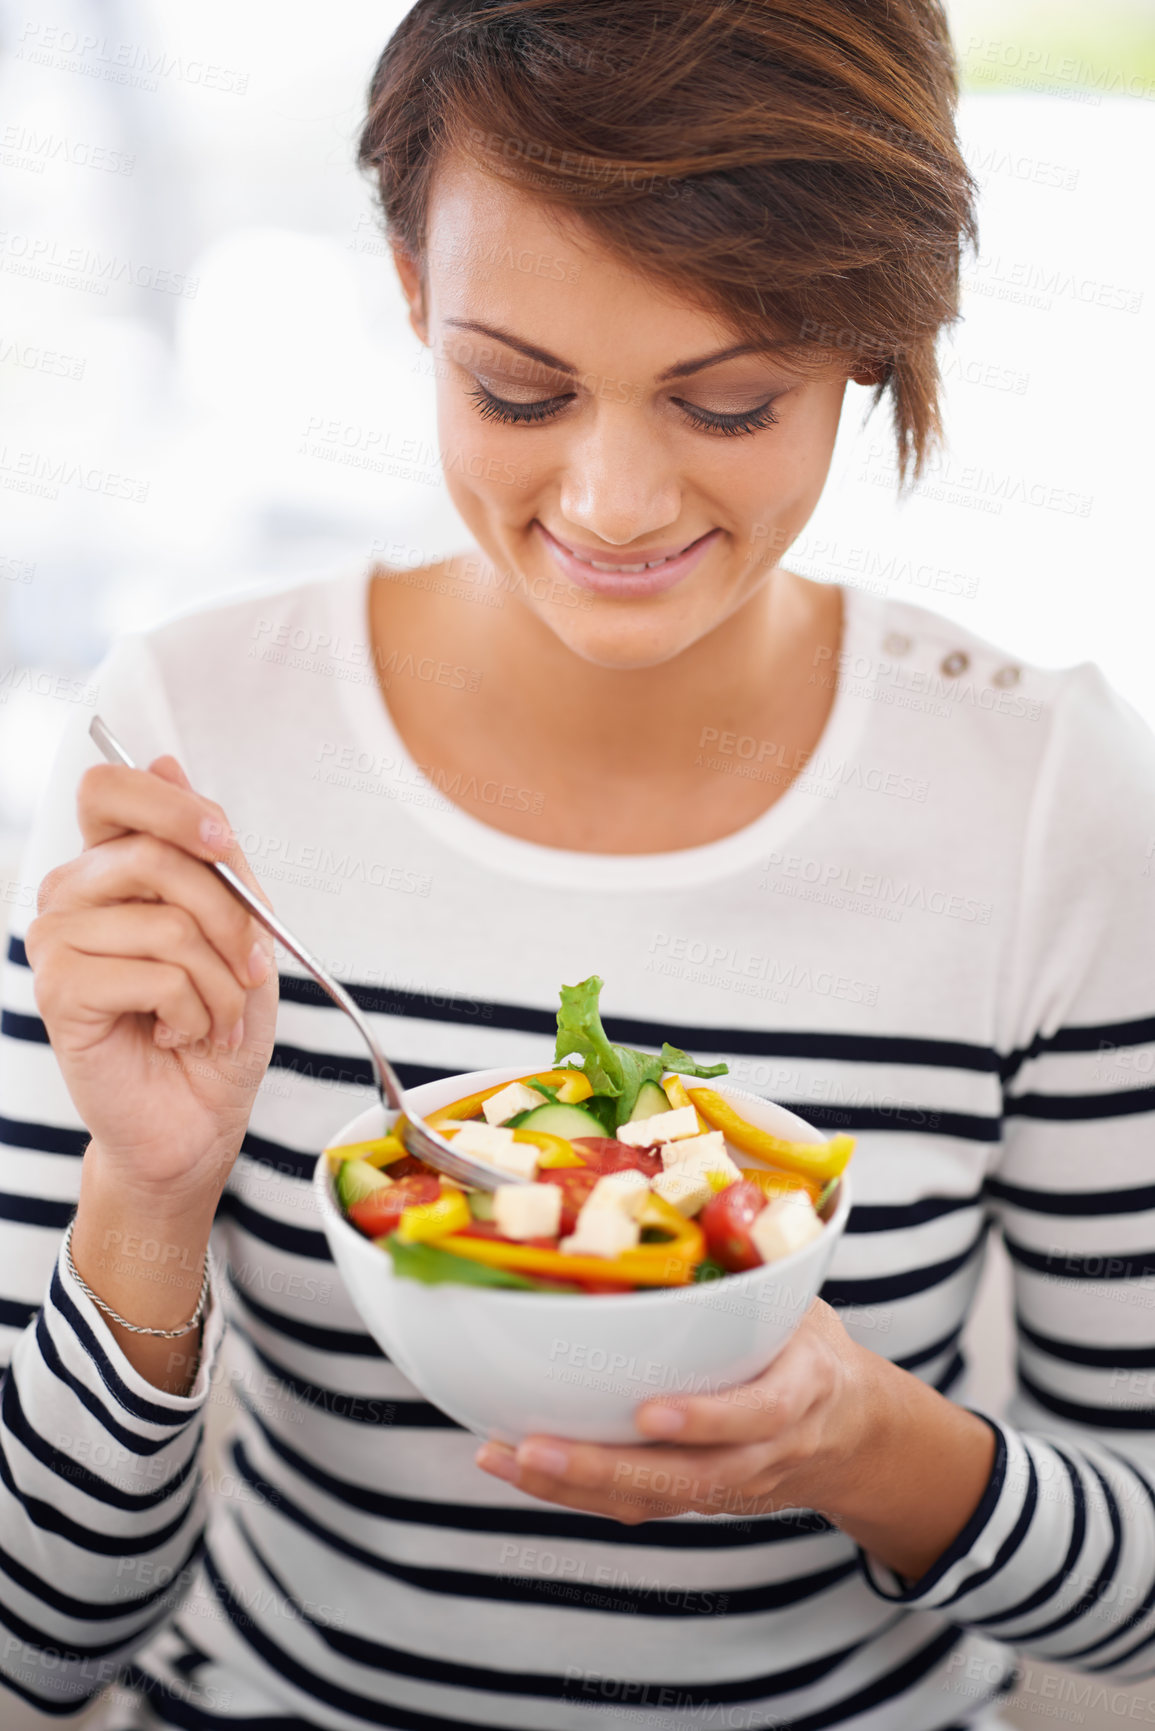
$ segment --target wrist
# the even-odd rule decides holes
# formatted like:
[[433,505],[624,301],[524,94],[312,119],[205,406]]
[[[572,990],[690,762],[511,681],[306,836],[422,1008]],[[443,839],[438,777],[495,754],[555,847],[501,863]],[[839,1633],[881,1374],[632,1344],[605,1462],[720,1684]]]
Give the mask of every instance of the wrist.
[[891,1386],[895,1377],[903,1383],[913,1379],[877,1354],[851,1340],[844,1362],[843,1382],[840,1395],[841,1421],[834,1429],[834,1442],[825,1450],[810,1453],[787,1489],[798,1497],[797,1506],[810,1507],[839,1526],[868,1515],[876,1503],[879,1485],[899,1449],[905,1389]]

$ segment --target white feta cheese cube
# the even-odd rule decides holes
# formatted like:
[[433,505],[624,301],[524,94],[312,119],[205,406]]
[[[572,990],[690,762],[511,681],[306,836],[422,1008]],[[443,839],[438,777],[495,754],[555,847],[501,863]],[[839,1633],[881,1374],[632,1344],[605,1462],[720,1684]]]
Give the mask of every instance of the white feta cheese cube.
[[674,1167],[662,1172],[651,1181],[651,1189],[688,1217],[696,1214],[711,1198],[714,1192],[705,1172]]
[[771,1262],[789,1255],[817,1238],[824,1229],[807,1196],[801,1192],[776,1197],[757,1215],[750,1228],[750,1237],[764,1262]]
[[455,1150],[473,1157],[493,1163],[498,1153],[514,1146],[514,1134],[512,1130],[468,1120],[449,1138]]
[[579,1214],[575,1232],[561,1241],[560,1249],[567,1253],[612,1258],[629,1249],[636,1247],[640,1239],[640,1226],[624,1210],[615,1206],[604,1206],[589,1208],[588,1201]]
[[645,1199],[649,1192],[649,1181],[643,1172],[628,1169],[599,1177],[585,1203],[584,1208],[614,1208],[624,1211],[630,1218],[638,1218],[645,1205]]
[[559,1229],[562,1207],[562,1191],[558,1186],[546,1183],[532,1183],[524,1185],[500,1185],[494,1193],[494,1221],[499,1232],[511,1238],[522,1239],[555,1236]]
[[534,1089],[520,1082],[513,1082],[483,1102],[482,1109],[487,1123],[492,1126],[505,1124],[507,1120],[520,1113],[546,1103],[546,1097]]
[[512,1143],[509,1147],[502,1150],[494,1157],[492,1163],[499,1170],[513,1175],[531,1179],[536,1177],[541,1151],[530,1143]]
[[695,1108],[691,1105],[621,1125],[616,1132],[617,1139],[632,1147],[646,1147],[656,1143],[663,1143],[698,1135],[699,1125]]
[[727,1154],[724,1135],[721,1131],[710,1131],[664,1145],[661,1150],[662,1163],[667,1169],[698,1161],[699,1156],[709,1155],[723,1159]]

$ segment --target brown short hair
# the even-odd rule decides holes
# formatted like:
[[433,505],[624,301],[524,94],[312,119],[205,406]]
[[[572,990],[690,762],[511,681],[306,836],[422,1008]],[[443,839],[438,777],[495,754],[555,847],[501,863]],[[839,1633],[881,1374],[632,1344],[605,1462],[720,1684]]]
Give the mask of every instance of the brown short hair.
[[424,256],[429,186],[442,151],[453,147],[578,218],[595,239],[656,281],[719,312],[748,339],[787,347],[798,362],[840,353],[850,373],[874,367],[878,399],[891,394],[900,479],[918,475],[941,432],[936,337],[957,316],[961,244],[976,241],[972,183],[953,126],[958,83],[941,0],[416,0],[388,42],[373,75],[358,161],[376,174],[388,235],[420,264]]

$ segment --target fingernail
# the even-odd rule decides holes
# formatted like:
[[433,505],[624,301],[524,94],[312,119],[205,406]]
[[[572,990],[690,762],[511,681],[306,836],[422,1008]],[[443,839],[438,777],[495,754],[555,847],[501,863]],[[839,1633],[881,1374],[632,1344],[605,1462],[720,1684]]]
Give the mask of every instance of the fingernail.
[[268,970],[268,960],[264,947],[258,942],[254,942],[247,964],[249,980],[255,985],[261,984],[267,976]]
[[235,1025],[228,1037],[225,1048],[230,1052],[238,1049],[243,1039],[244,1033],[244,1021],[242,1016]]
[[490,1444],[482,1448],[475,1458],[477,1463],[483,1470],[508,1482],[516,1482],[519,1475],[518,1463],[512,1451],[499,1445]]
[[206,818],[201,821],[199,831],[201,839],[204,845],[213,849],[231,849],[235,839],[229,826],[210,818]]
[[517,1459],[522,1466],[550,1477],[562,1477],[568,1469],[569,1459],[567,1451],[553,1444],[531,1442],[522,1445],[518,1452]]
[[649,1406],[642,1409],[638,1417],[639,1426],[652,1436],[666,1438],[675,1436],[685,1428],[687,1414],[683,1410],[669,1407],[657,1406]]

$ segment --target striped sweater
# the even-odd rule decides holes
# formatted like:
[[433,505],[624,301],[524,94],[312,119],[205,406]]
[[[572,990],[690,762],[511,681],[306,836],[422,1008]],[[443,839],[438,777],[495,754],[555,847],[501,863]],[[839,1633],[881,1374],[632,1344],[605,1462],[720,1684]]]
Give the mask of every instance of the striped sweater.
[[[40,1021],[22,939],[44,871],[78,852],[75,783],[96,754],[76,705],[12,897],[0,1062],[0,1674],[27,1703],[60,1714],[107,1688],[108,1727],[512,1727],[527,1731],[790,1727],[898,1731],[982,1725],[1022,1651],[1109,1683],[1155,1674],[1155,885],[1155,741],[1093,666],[1039,670],[924,609],[849,590],[841,656],[813,673],[837,686],[828,723],[813,756],[762,818],[717,843],[646,857],[568,853],[509,836],[460,809],[461,790],[411,760],[382,700],[392,680],[474,677],[369,648],[366,576],[360,572],[198,613],[119,643],[93,677],[99,709],[140,762],[171,749],[199,788],[221,802],[273,904],[356,995],[407,1084],[454,1072],[548,1060],[558,984],[600,971],[610,1034],[642,1047],[668,1039],[825,1128],[855,1133],[855,1207],[823,1292],[856,1340],[965,1403],[961,1337],[993,1226],[1013,1263],[1019,1377],[982,1502],[944,1557],[910,1586],[813,1511],[665,1519],[630,1527],[537,1502],[474,1467],[476,1440],[426,1401],[365,1333],[328,1255],[308,1186],[317,1151],[374,1096],[353,1029],[307,978],[283,968],[276,1047],[214,1230],[214,1293],[199,1380],[185,1399],[161,1393],[136,1374],[58,1258],[87,1141]],[[702,746],[701,772],[782,778],[777,746],[720,732]],[[482,785],[481,803],[540,811],[551,790]],[[219,1466],[201,1468],[207,1402],[228,1418]]]

